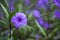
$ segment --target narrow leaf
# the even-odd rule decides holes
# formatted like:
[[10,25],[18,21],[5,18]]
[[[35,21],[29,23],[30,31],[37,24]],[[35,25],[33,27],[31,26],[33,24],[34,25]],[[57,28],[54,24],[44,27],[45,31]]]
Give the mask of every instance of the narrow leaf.
[[2,20],[0,20],[0,23],[6,24],[6,22]]
[[46,36],[46,33],[42,27],[38,24],[37,20],[35,20],[36,23],[38,27],[44,36]]
[[8,7],[8,1],[6,0],[4,0],[7,5]]
[[7,18],[9,18],[9,15],[6,8],[5,8],[3,4],[0,3],[0,5],[4,11],[6,15]]
[[59,28],[55,28],[49,35],[50,38],[53,38],[55,35],[58,29]]
[[22,12],[22,4],[18,4],[17,7],[18,5],[18,11],[21,12]]

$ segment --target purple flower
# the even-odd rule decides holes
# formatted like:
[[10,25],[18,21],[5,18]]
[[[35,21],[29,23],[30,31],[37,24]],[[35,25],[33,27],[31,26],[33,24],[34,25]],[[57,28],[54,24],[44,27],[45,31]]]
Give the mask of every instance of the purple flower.
[[38,10],[34,10],[33,12],[33,16],[36,18],[39,18],[40,16],[40,12]]
[[31,10],[27,10],[26,12],[27,16],[28,14],[29,16],[32,11]]
[[14,5],[14,0],[9,0],[8,2],[9,8],[10,13],[11,12],[15,10]]
[[55,10],[54,12],[54,16],[59,19],[60,19],[60,11],[59,10]]
[[37,20],[40,25],[43,25],[44,23],[44,22],[43,18],[38,18]]
[[30,0],[24,0],[24,1],[26,5],[30,5]]
[[60,8],[60,0],[53,0],[54,2],[57,6],[58,7]]
[[44,21],[43,18],[38,18],[37,20],[39,24],[45,28],[46,29],[47,29],[51,26],[50,25],[49,23]]
[[16,15],[12,17],[11,21],[14,25],[16,28],[20,28],[22,26],[26,26],[27,24],[27,19],[25,14],[21,12],[19,12],[15,14]]
[[47,30],[50,26],[48,22],[45,22],[43,26],[44,26]]
[[47,8],[47,4],[48,0],[38,0],[36,6],[42,8],[40,7]]

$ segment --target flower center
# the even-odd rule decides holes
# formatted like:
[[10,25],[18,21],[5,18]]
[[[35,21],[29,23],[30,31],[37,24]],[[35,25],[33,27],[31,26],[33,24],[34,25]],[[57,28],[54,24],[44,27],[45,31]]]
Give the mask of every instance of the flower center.
[[20,21],[21,21],[21,19],[17,19]]
[[18,18],[19,23],[21,20],[21,18]]

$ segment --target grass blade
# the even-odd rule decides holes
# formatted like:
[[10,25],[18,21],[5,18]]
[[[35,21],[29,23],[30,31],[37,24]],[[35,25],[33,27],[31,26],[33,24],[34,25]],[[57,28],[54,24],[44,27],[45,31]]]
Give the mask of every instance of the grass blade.
[[6,15],[7,18],[9,18],[9,14],[8,14],[7,10],[1,2],[0,5],[4,11]]
[[55,28],[49,35],[50,38],[52,39],[55,35],[58,30],[58,28]]
[[36,23],[40,30],[44,36],[47,36],[46,33],[42,27],[38,24],[37,20],[35,20]]
[[6,25],[6,22],[2,20],[0,20],[0,23],[2,23]]

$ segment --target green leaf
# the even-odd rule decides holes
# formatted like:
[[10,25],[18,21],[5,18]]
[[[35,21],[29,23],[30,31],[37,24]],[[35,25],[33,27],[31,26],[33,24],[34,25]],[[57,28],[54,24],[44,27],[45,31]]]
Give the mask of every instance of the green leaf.
[[6,0],[4,0],[7,6],[8,6],[8,1]]
[[60,35],[56,36],[53,38],[56,39],[56,40],[60,38]]
[[4,40],[1,38],[0,36],[0,40]]
[[60,21],[58,21],[57,28],[58,26],[58,31],[60,31]]
[[55,35],[58,30],[58,28],[56,28],[48,35],[51,40]]
[[4,11],[8,20],[9,16],[9,15],[7,10],[1,2],[0,5]]
[[20,37],[25,38],[27,34],[27,28],[26,28],[22,26],[19,30],[20,36]]
[[43,28],[38,24],[37,20],[35,20],[35,21],[37,25],[37,26],[40,30],[44,36],[47,36],[47,34]]
[[22,12],[22,4],[18,4],[17,7],[18,5],[18,11],[21,12]]
[[28,27],[26,27],[28,31],[33,31],[31,30],[35,31],[35,29],[28,25],[26,26]]
[[28,17],[29,21],[32,17],[32,13],[30,13],[30,15]]
[[4,22],[6,21],[0,20],[0,23],[2,23],[6,25],[8,23]]
[[14,29],[12,36],[14,40],[17,40],[17,33],[19,33],[15,30]]
[[35,5],[37,1],[36,1],[32,3],[29,7],[25,9],[25,11],[30,9]]
[[28,40],[34,40],[36,39],[30,38],[25,39]]

